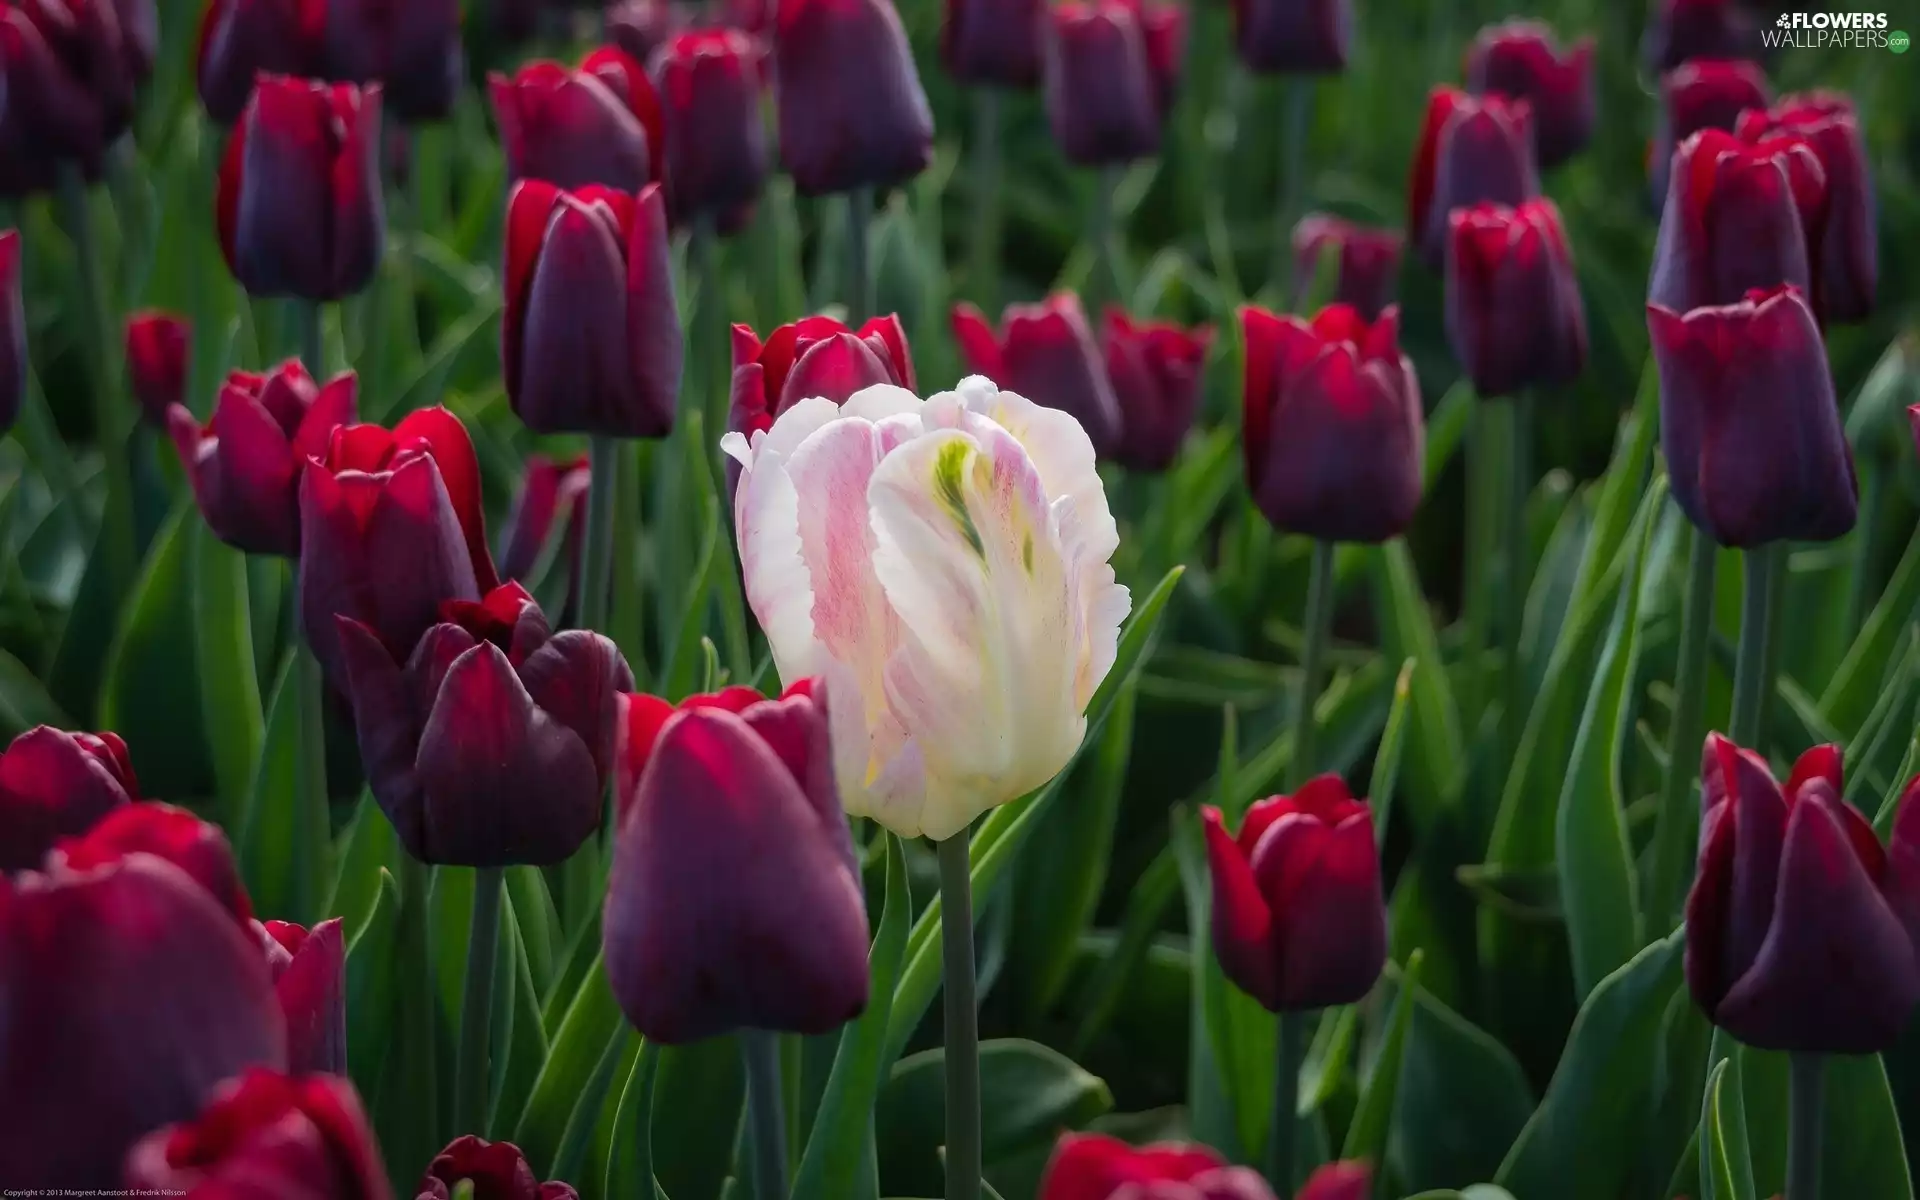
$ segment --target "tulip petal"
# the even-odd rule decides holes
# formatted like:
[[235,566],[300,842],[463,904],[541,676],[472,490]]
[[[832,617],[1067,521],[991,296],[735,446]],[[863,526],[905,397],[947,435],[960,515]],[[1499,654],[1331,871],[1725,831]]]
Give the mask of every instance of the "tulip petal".
[[289,1068],[296,1073],[323,1072],[336,1075],[347,1074],[347,1043],[345,1019],[345,952],[341,918],[334,918],[315,925],[274,985],[287,1026]]
[[1363,999],[1384,965],[1386,950],[1385,910],[1370,816],[1362,813],[1331,827],[1306,813],[1286,814],[1266,831],[1250,859],[1254,877],[1274,917],[1270,954],[1279,962],[1278,1007],[1284,1009],[1319,1008]]
[[[774,449],[776,435],[783,435],[793,415],[808,410],[804,401],[769,433],[758,437],[736,495],[735,524],[747,599],[765,633],[781,679],[796,679],[818,674],[823,650],[812,627],[813,594],[811,579],[803,553],[798,495],[781,453]],[[821,401],[822,407],[834,409],[830,402]]]
[[1236,985],[1270,1009],[1279,993],[1279,970],[1272,948],[1274,916],[1256,881],[1249,860],[1226,831],[1219,810],[1210,806],[1202,810],[1212,885],[1212,934],[1214,947],[1224,972]]
[[344,672],[340,681],[351,702],[357,741],[369,787],[380,808],[394,826],[401,843],[416,855],[425,844],[424,817],[415,760],[424,709],[416,707],[407,679],[372,629],[352,618],[336,616],[336,640]]
[[72,734],[40,725],[16,737],[0,756],[0,873],[37,868],[57,838],[80,835],[131,798],[104,762],[82,749]]
[[610,639],[588,630],[568,630],[554,636],[523,662],[518,672],[534,704],[579,737],[592,756],[598,779],[606,780],[613,764],[618,730],[618,712],[614,696],[631,690],[635,683],[625,659]]

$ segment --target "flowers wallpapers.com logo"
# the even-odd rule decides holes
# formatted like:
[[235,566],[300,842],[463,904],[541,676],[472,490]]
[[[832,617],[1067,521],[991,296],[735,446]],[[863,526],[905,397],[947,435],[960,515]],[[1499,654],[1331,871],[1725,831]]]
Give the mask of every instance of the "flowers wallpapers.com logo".
[[1780,14],[1773,27],[1761,31],[1762,43],[1769,48],[1825,49],[1889,49],[1896,53],[1904,53],[1910,45],[1908,34],[1890,29],[1887,14],[1866,12],[1818,13],[1793,12]]

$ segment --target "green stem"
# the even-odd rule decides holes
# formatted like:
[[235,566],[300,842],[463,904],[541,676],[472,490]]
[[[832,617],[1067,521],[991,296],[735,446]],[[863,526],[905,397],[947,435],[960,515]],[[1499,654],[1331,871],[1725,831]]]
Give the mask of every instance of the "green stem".
[[405,1075],[410,1110],[398,1118],[404,1135],[401,1145],[390,1147],[391,1160],[405,1165],[407,1170],[418,1170],[417,1163],[429,1160],[452,1136],[439,1126],[439,1031],[435,1015],[437,1006],[431,995],[433,942],[430,906],[433,868],[408,854],[401,854],[402,919],[400,948],[395,960],[410,977],[410,985],[401,988],[399,1036],[394,1070]]
[[132,407],[118,403],[118,365],[123,361],[108,327],[107,300],[86,186],[76,162],[62,162],[58,175],[58,203],[61,221],[75,252],[82,301],[82,359],[92,405],[95,438],[102,457],[106,498],[100,547],[119,579],[130,581],[136,565],[132,480],[126,445]]
[[490,1082],[489,1060],[494,986],[494,965],[498,936],[503,874],[501,867],[483,867],[476,870],[455,1079],[455,1126],[457,1134],[485,1134]]
[[1781,554],[1776,546],[1759,546],[1744,551],[1745,584],[1729,736],[1742,747],[1760,751],[1767,699],[1772,686],[1770,643],[1775,615],[1773,601]]
[[1691,854],[1691,836],[1697,817],[1689,801],[1696,776],[1693,767],[1704,736],[1708,652],[1711,642],[1717,544],[1702,531],[1693,531],[1675,680],[1676,699],[1666,747],[1668,763],[1657,808],[1653,872],[1644,933],[1647,938],[1663,936],[1678,913],[1683,874]]
[[1306,144],[1309,139],[1315,81],[1312,75],[1285,76],[1282,119],[1278,123],[1281,133],[1280,165],[1281,177],[1275,212],[1276,224],[1267,286],[1278,304],[1282,302],[1289,292],[1292,229],[1299,216],[1305,185]]
[[1823,1077],[1825,1060],[1821,1055],[1795,1052],[1790,1055],[1789,1130],[1785,1200],[1818,1200],[1820,1192],[1824,1104]]
[[1510,407],[1508,430],[1508,499],[1502,506],[1502,579],[1500,623],[1506,688],[1502,724],[1506,756],[1503,761],[1512,761],[1521,736],[1528,701],[1526,679],[1522,663],[1522,637],[1529,580],[1527,576],[1525,509],[1533,487],[1532,462],[1532,393],[1523,391],[1503,403]]
[[590,442],[590,482],[584,537],[581,597],[579,618],[582,629],[604,630],[610,602],[615,506],[618,483],[619,440],[608,436],[594,435]]
[[1503,513],[1508,486],[1504,475],[1511,468],[1507,411],[1500,403],[1481,397],[1476,405],[1468,435],[1466,541],[1461,588],[1463,619],[1466,630],[1465,660],[1474,666],[1465,676],[1462,705],[1473,721],[1479,721],[1489,696],[1486,656],[1495,639],[1502,588]]
[[700,448],[712,461],[719,462],[717,445],[720,435],[727,427],[730,373],[726,366],[731,360],[723,272],[721,267],[718,238],[710,215],[697,218],[690,235],[690,254],[697,280],[697,299],[687,358],[686,380],[695,406],[704,414],[707,445]]
[[777,1035],[768,1031],[751,1029],[740,1032],[739,1038],[746,1070],[757,1200],[787,1200],[787,1154],[781,1083],[780,1043]]
[[[295,638],[296,699],[298,704],[298,788],[296,802],[313,823],[301,822],[298,827],[326,831],[330,823],[324,717],[326,686],[320,663],[305,638]],[[314,921],[321,915],[321,883],[318,877],[318,853],[294,854],[294,899],[301,920]]]
[[303,364],[316,381],[324,382],[327,374],[322,305],[318,302],[296,301],[297,310],[295,319],[298,323],[300,343],[300,351]]
[[1278,1035],[1274,1102],[1268,1148],[1268,1178],[1276,1196],[1281,1200],[1287,1200],[1292,1195],[1294,1167],[1294,1140],[1298,1094],[1298,1080],[1311,1014],[1307,1012],[1283,1012],[1278,1015]]
[[973,205],[968,278],[975,303],[992,319],[999,311],[999,261],[1001,234],[1000,196],[1002,168],[1000,97],[995,87],[976,87],[972,94],[974,141],[972,161]]
[[1321,685],[1326,648],[1331,628],[1335,579],[1334,559],[1336,544],[1329,540],[1316,540],[1313,546],[1306,613],[1303,625],[1302,678],[1298,707],[1295,716],[1291,774],[1296,787],[1311,778],[1314,770],[1315,710]]
[[979,1200],[981,1193],[982,1149],[976,989],[968,831],[964,830],[937,844],[941,891],[944,973],[946,1122],[946,1200]]
[[847,293],[848,324],[857,326],[873,315],[873,284],[869,259],[869,226],[874,200],[872,188],[862,187],[847,193],[848,270]]
[[1089,234],[1094,246],[1096,262],[1091,291],[1094,311],[1104,304],[1125,305],[1125,288],[1121,278],[1119,262],[1119,231],[1117,227],[1116,196],[1122,168],[1110,166],[1101,168],[1095,182],[1095,194],[1089,224]]

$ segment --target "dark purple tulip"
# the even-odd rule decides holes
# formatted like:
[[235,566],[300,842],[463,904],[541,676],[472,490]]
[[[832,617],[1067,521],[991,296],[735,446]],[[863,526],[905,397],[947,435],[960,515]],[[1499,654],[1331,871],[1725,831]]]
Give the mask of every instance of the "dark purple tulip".
[[505,307],[502,322],[502,358],[508,398],[515,412],[532,431],[660,438],[672,430],[682,368],[682,336],[672,277],[667,217],[658,184],[650,184],[636,196],[594,185],[569,192],[542,180],[524,180],[510,193],[505,238]]
[[1743,0],[1657,0],[1643,36],[1642,49],[1646,61],[1656,71],[1668,71],[1688,61],[1702,59],[1738,60],[1756,58],[1762,48],[1755,19],[1743,8]]
[[520,585],[508,582],[477,602],[452,600],[404,658],[394,655],[376,631],[345,615],[337,618],[348,692],[370,789],[410,853],[423,862],[469,866],[550,865],[563,861],[600,827],[602,793],[612,761],[617,720],[616,694],[634,686],[626,663],[610,639],[585,629],[553,634],[538,606]]
[[640,64],[649,64],[655,52],[682,31],[688,20],[674,0],[620,0],[606,9],[605,26],[607,39]]
[[603,916],[602,946],[612,991],[629,1020],[643,1036],[677,1045],[745,1027],[816,1035],[829,1032],[861,1012],[868,998],[867,921],[858,868],[835,782],[826,695],[811,681],[800,681],[776,702],[740,686],[673,705],[645,694],[626,697],[619,756],[615,845]]
[[1669,185],[1672,157],[1679,144],[1701,130],[1712,128],[1733,132],[1741,113],[1752,108],[1765,109],[1772,93],[1764,71],[1755,63],[1740,61],[1701,60],[1686,62],[1661,78],[1662,110],[1650,154],[1648,170],[1656,206],[1664,203]]
[[1087,166],[1106,166],[1154,156],[1159,152],[1161,135],[1159,91],[1138,9],[1120,0],[1098,0],[1091,4],[1074,1],[1052,7],[1044,43],[1044,98],[1053,138],[1068,161]]
[[1256,73],[1301,73],[1334,74],[1346,69],[1354,23],[1352,0],[1233,0],[1235,47],[1242,62]]
[[748,436],[771,428],[774,420],[799,400],[820,396],[842,406],[856,392],[873,385],[892,384],[913,390],[915,376],[903,326],[896,314],[870,319],[856,332],[832,317],[814,316],[776,328],[763,344],[748,325],[733,326],[733,374],[728,429]]
[[7,81],[4,119],[15,154],[33,161],[14,165],[20,183],[43,186],[51,179],[53,164],[76,160],[90,178],[98,174],[107,148],[129,127],[134,111],[134,86],[149,61],[140,42],[123,28],[120,12],[110,0],[37,0],[0,9],[0,72]]
[[1780,540],[1829,541],[1846,534],[1856,521],[1857,489],[1851,457],[1842,430],[1822,338],[1808,306],[1796,290],[1783,288],[1754,294],[1734,305],[1698,308],[1682,315],[1653,303],[1648,306],[1648,323],[1661,391],[1661,436],[1674,498],[1693,524],[1722,546],[1746,548]]
[[769,167],[764,120],[762,116],[763,50],[751,36],[732,28],[693,31],[673,38],[651,61],[654,83],[665,111],[666,167],[664,174],[670,207],[677,221],[705,215],[722,218],[759,199]]
[[38,868],[58,839],[80,835],[115,809],[138,798],[139,791],[124,744],[115,733],[71,733],[42,725],[18,735],[0,755],[0,873]]
[[1168,322],[1136,322],[1122,310],[1110,307],[1105,313],[1102,334],[1105,369],[1119,408],[1121,429],[1113,459],[1135,470],[1163,471],[1172,464],[1193,421],[1200,400],[1204,362],[1213,339],[1213,330],[1205,325],[1188,331]]
[[576,70],[545,59],[525,65],[512,78],[496,72],[489,75],[490,94],[507,161],[509,180],[539,179],[569,190],[598,184],[622,192],[635,192],[649,181],[652,161],[662,153],[659,104],[642,70],[622,51],[609,47],[596,51]]
[[357,376],[345,372],[319,388],[297,360],[290,360],[266,375],[237,371],[230,374],[217,397],[212,420],[203,428],[182,404],[168,410],[168,426],[205,520],[218,538],[245,552],[297,558],[300,547],[300,478],[308,459],[325,457],[334,429],[353,422],[357,395]]
[[1302,218],[1293,230],[1291,242],[1295,260],[1294,298],[1296,307],[1307,299],[1319,269],[1320,256],[1330,247],[1338,251],[1338,268],[1332,301],[1353,306],[1367,321],[1374,321],[1394,300],[1404,239],[1396,230],[1358,225],[1327,214],[1314,213]]
[[286,1075],[276,1070],[255,1069],[227,1082],[195,1118],[149,1134],[126,1156],[125,1183],[153,1194],[212,1198],[297,1197],[301,1200],[393,1200],[378,1146],[356,1091],[348,1080],[330,1074]]
[[1443,261],[1451,211],[1483,202],[1516,206],[1540,193],[1533,149],[1531,104],[1497,95],[1473,96],[1450,87],[1438,87],[1431,93],[1410,179],[1408,238],[1427,263],[1438,268]]
[[280,1068],[286,1063],[283,1022],[258,945],[219,904],[177,867],[151,855],[135,854],[93,870],[28,873],[0,883],[0,1053],[0,1179],[17,1188],[119,1188],[128,1147],[155,1127],[192,1117],[219,1082],[252,1065]]
[[1694,134],[1678,150],[1659,229],[1648,295],[1649,302],[1680,312],[1703,307],[1736,303],[1752,289],[1770,289],[1786,283],[1812,296],[1811,245],[1816,245],[1826,204],[1825,171],[1808,143],[1796,138],[1770,139],[1765,145],[1749,145],[1715,128]]
[[1160,3],[1155,0],[1118,0],[1133,10],[1142,32],[1157,110],[1163,124],[1172,112],[1186,61],[1187,6],[1177,3]]
[[801,195],[819,195],[865,188],[886,189],[911,179],[932,161],[933,117],[911,55],[904,29],[890,0],[777,0],[774,75],[781,159]]
[[454,1139],[430,1164],[417,1189],[417,1200],[451,1200],[457,1185],[464,1181],[472,1183],[474,1200],[579,1200],[574,1187],[559,1180],[540,1184],[521,1150],[510,1142],[490,1142],[471,1134]]
[[324,0],[319,50],[323,72],[328,79],[364,85],[380,84],[395,118],[407,125],[449,118],[463,78],[459,0]]
[[1236,837],[1227,833],[1220,810],[1208,805],[1203,811],[1213,894],[1212,939],[1222,969],[1229,980],[1272,1012],[1299,1012],[1363,1000],[1384,967],[1387,948],[1386,914],[1369,805],[1352,797],[1341,777],[1328,773],[1308,782],[1291,796],[1274,796],[1251,806]]
[[258,297],[291,296],[313,301],[336,300],[368,286],[378,268],[384,245],[384,213],[380,176],[380,89],[261,76],[229,143],[216,188],[216,213],[221,246],[230,269],[246,291]]
[[1038,403],[1067,412],[1080,422],[1099,455],[1112,454],[1122,434],[1123,420],[1105,364],[1076,293],[1058,291],[1039,303],[1007,305],[998,334],[978,309],[964,302],[955,306],[951,315],[952,328],[969,371],[992,379],[996,384]]
[[27,367],[26,326],[22,300],[20,240],[17,230],[8,229],[0,232],[0,434],[9,429],[15,422],[25,398]]
[[1542,197],[1513,208],[1483,204],[1453,211],[1446,263],[1445,304],[1447,327],[1454,354],[1481,397],[1511,395],[1532,386],[1562,384],[1576,377],[1585,364],[1587,345],[1585,314],[1558,209]]
[[1042,65],[1042,40],[1045,28],[1047,5],[1039,0],[947,0],[940,55],[950,75],[970,85],[1030,89],[1040,84]]
[[113,0],[123,40],[123,58],[129,72],[136,81],[144,81],[150,76],[159,47],[159,16],[155,0]]
[[80,873],[114,863],[131,855],[148,854],[166,860],[184,872],[245,929],[251,928],[252,908],[227,838],[221,828],[177,807],[156,802],[119,805],[82,834],[60,840],[48,858],[48,870]]
[[583,521],[590,480],[588,459],[584,456],[558,462],[541,455],[528,455],[523,486],[508,519],[506,537],[499,563],[501,577],[508,579],[525,579],[536,565],[558,526],[563,526],[569,577],[577,580]]
[[321,1072],[339,1075],[347,1074],[347,1043],[345,1017],[345,946],[340,917],[318,923],[310,930],[289,922],[268,920],[259,930],[287,1029],[289,1070],[297,1074]]
[[1818,156],[1826,177],[1827,191],[1820,241],[1813,248],[1814,300],[1823,319],[1848,322],[1866,319],[1874,307],[1878,268],[1877,207],[1867,156],[1851,100],[1838,92],[1814,92],[1784,97],[1778,106],[1765,112],[1749,111],[1739,121],[1737,137],[1764,147],[1782,139],[1806,144]]
[[1243,451],[1248,485],[1256,504],[1275,527],[1325,540],[1379,543],[1401,534],[1419,504],[1423,473],[1424,427],[1417,377],[1397,343],[1398,308],[1390,306],[1371,326],[1351,307],[1332,304],[1310,322],[1249,306],[1241,310],[1245,355],[1243,391]]
[[1475,93],[1494,93],[1528,101],[1532,111],[1537,161],[1543,169],[1558,165],[1582,151],[1591,139],[1595,121],[1594,40],[1584,36],[1563,53],[1551,28],[1540,21],[1516,20],[1484,28],[1469,49],[1466,62],[1467,87]]
[[144,420],[155,426],[166,427],[170,408],[184,402],[191,346],[191,325],[184,317],[162,311],[147,311],[134,314],[127,319],[125,329],[126,362],[129,384]]
[[198,92],[210,118],[223,125],[231,125],[242,114],[258,74],[307,76],[315,70],[319,31],[315,20],[323,16],[324,6],[301,0],[210,0],[201,18],[197,59]]

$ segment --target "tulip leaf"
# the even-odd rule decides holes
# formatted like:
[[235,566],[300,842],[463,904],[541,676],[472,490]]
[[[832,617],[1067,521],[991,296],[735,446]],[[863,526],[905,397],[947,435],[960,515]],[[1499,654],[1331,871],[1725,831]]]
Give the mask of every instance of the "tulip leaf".
[[[492,1137],[506,1137],[510,1132],[509,1117],[518,1118],[518,1098],[528,1095],[548,1055],[548,1045],[517,905],[510,902],[502,905],[500,954],[496,956],[492,1073],[488,1126]],[[521,868],[508,868],[509,874]]]
[[392,1059],[388,1052],[393,1036],[393,1018],[399,986],[399,944],[401,896],[393,875],[379,868],[372,902],[362,926],[348,934],[346,961],[346,1001],[349,1075],[364,1099],[379,1095],[382,1079]]
[[744,1131],[745,1075],[738,1038],[729,1036],[663,1049],[656,1094],[654,1154],[655,1173],[665,1191],[677,1196],[698,1197],[720,1194],[725,1177],[743,1162],[739,1152]]
[[1876,1200],[1912,1200],[1915,1193],[1910,1168],[1903,1151],[1900,1115],[1896,1109],[1885,1065],[1880,1055],[1834,1056],[1825,1059],[1825,1100],[1821,1195],[1828,1197],[1872,1197]]
[[9,740],[37,725],[46,724],[61,728],[73,728],[72,722],[59,708],[30,669],[11,653],[0,649],[0,740]]
[[363,791],[350,824],[344,833],[336,868],[327,897],[320,909],[322,915],[343,917],[345,935],[350,941],[369,920],[380,893],[382,878],[389,870],[398,870],[403,852],[391,823],[368,791]]
[[1397,1101],[1409,1030],[1412,1022],[1423,956],[1417,948],[1409,956],[1387,1030],[1386,1037],[1377,1056],[1370,1076],[1366,1081],[1340,1153],[1341,1159],[1362,1159],[1375,1163],[1384,1162]]
[[1738,1055],[1722,1059],[1714,1066],[1707,1082],[1700,1128],[1701,1200],[1754,1200],[1755,1196],[1738,1074]]
[[239,820],[236,849],[242,873],[258,913],[263,917],[309,922],[319,913],[321,884],[331,853],[329,812],[295,802],[306,791],[299,787],[301,732],[298,690],[301,680],[296,650],[288,654],[276,678],[268,708],[265,739],[251,790]]
[[1819,699],[1819,713],[1848,742],[1869,716],[1880,693],[1879,685],[1888,664],[1893,661],[1916,608],[1920,608],[1920,528],[1916,530],[1887,585]]
[[615,1135],[601,1194],[609,1200],[668,1200],[653,1172],[652,1131],[655,1093],[661,1050],[657,1043],[646,1041],[641,1047],[621,1091],[615,1122]]
[[502,299],[497,291],[490,291],[477,298],[473,308],[456,323],[443,330],[402,389],[393,393],[396,397],[378,417],[378,421],[389,426],[405,414],[436,404],[445,390],[448,375],[457,361],[485,334],[489,333],[502,308]]
[[220,731],[209,743],[222,810],[230,821],[244,806],[264,737],[264,724],[253,651],[246,555],[222,543],[203,522],[189,518],[194,556],[193,631],[205,729]]
[[608,1155],[602,1152],[597,1172],[590,1161],[603,1121],[611,1137],[611,1121],[617,1116],[618,1094],[612,1090],[616,1082],[626,1079],[640,1050],[642,1039],[623,1022],[604,1048],[585,1084],[569,1118],[559,1145],[545,1173],[563,1179],[590,1178],[603,1176]]
[[1465,765],[1459,752],[1464,743],[1460,714],[1448,684],[1431,610],[1421,592],[1411,555],[1404,541],[1397,539],[1380,547],[1373,560],[1374,605],[1381,627],[1382,651],[1391,662],[1413,659],[1432,668],[1418,671],[1411,682],[1411,710],[1408,730],[1407,795],[1414,827],[1424,832],[1435,827],[1445,807],[1451,804]]
[[1410,716],[1413,679],[1418,668],[1418,659],[1408,658],[1403,663],[1395,682],[1392,702],[1369,777],[1369,802],[1372,808],[1377,845],[1385,846],[1394,795],[1397,785]]
[[557,950],[563,939],[559,918],[544,876],[539,868],[523,865],[506,868],[505,878],[509,900],[514,910],[527,961],[531,981],[537,995],[543,993],[558,969]]
[[[624,1020],[610,990],[603,959],[596,957],[584,981],[574,996],[553,1039],[546,1060],[513,1126],[512,1141],[519,1145],[541,1178],[548,1178],[546,1171],[558,1152],[577,1107],[581,1105],[604,1052],[624,1030]],[[503,1110],[500,1117],[503,1128],[509,1113]]]

